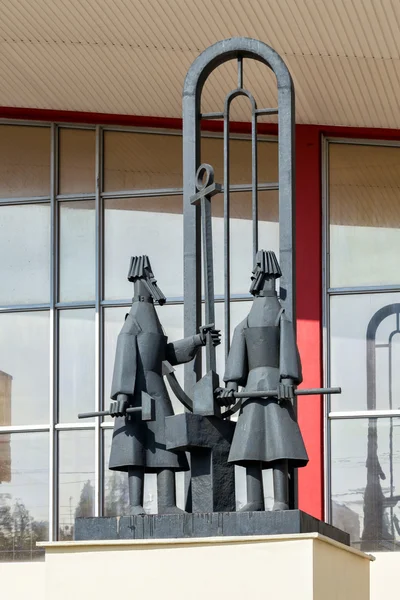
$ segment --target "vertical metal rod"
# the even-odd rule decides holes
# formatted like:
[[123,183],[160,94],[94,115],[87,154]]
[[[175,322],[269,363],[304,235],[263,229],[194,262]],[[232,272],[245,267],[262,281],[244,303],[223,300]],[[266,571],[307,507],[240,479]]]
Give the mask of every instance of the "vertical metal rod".
[[56,198],[58,174],[58,130],[55,124],[51,124],[51,154],[50,177],[50,280],[50,337],[49,394],[50,398],[49,413],[49,531],[49,541],[55,541],[58,536],[58,454],[57,433],[55,426],[58,416],[57,404],[58,396],[58,326],[57,311],[55,307],[58,297],[58,210]]
[[253,105],[252,112],[252,217],[253,239],[253,262],[258,250],[258,165],[257,142],[257,122],[256,107]]
[[230,181],[229,126],[229,112],[230,104],[227,102],[224,112],[224,141],[223,145],[224,159],[224,316],[225,338],[225,360],[228,356],[230,347],[230,192],[229,185]]
[[[213,265],[212,230],[212,221],[211,202],[209,198],[205,197],[201,199],[201,224],[202,230],[201,235],[202,239],[204,284],[205,308],[205,323],[215,323],[214,286]],[[206,347],[206,373],[210,370],[216,371],[216,355],[215,348],[208,339]]]
[[238,88],[241,89],[243,88],[243,59],[240,55],[237,60],[238,64]]
[[[103,323],[101,302],[103,293],[103,206],[101,194],[102,190],[103,170],[103,133],[100,126],[96,126],[96,159],[95,182],[95,228],[96,226],[95,236],[95,338],[95,411],[100,411],[103,407]],[[100,419],[95,419],[95,499],[94,508],[95,516],[101,516],[103,507],[103,445],[101,424]]]

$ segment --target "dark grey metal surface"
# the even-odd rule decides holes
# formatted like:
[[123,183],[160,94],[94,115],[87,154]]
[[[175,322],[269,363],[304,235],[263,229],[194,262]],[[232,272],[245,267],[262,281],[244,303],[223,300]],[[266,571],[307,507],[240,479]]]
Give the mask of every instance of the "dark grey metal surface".
[[[200,149],[201,93],[205,82],[212,71],[225,62],[234,59],[238,59],[238,88],[226,97],[224,112],[202,116],[209,118],[224,118],[225,172],[224,176],[225,256],[225,330],[229,340],[229,298],[230,294],[229,263],[229,104],[235,95],[246,95],[253,103],[252,131],[254,135],[257,115],[262,114],[275,114],[278,110],[279,138],[279,199],[280,221],[280,262],[284,274],[281,284],[281,297],[289,319],[295,322],[295,305],[294,288],[295,264],[292,250],[295,243],[294,220],[294,91],[289,71],[280,56],[271,48],[262,42],[247,38],[232,38],[218,42],[206,50],[194,61],[186,76],[183,93],[183,168],[184,212],[184,262],[185,336],[196,332],[200,323],[200,303],[201,295],[200,272],[200,210],[192,207],[190,200],[196,191],[196,172],[201,162]],[[243,89],[243,62],[245,58],[258,60],[272,69],[276,76],[278,89],[278,108],[258,109],[249,91]],[[195,364],[187,366],[185,373],[185,388],[189,396],[202,371],[198,359]],[[253,212],[253,252],[257,251],[257,182],[253,180],[252,196]],[[255,140],[253,135],[253,179],[256,174]]]
[[271,535],[310,533],[318,533],[348,546],[350,545],[350,539],[348,534],[299,510],[290,510],[278,512],[222,512],[173,515],[144,515],[128,517],[111,517],[76,519],[74,537],[75,541],[88,540],[149,539],[190,538],[236,536]]
[[235,511],[235,485],[233,465],[228,462],[228,458],[235,427],[235,422],[225,421],[217,417],[186,413],[174,416],[166,419],[166,428],[167,448],[173,450],[186,450],[190,452],[191,461],[191,487],[192,513],[206,512]]

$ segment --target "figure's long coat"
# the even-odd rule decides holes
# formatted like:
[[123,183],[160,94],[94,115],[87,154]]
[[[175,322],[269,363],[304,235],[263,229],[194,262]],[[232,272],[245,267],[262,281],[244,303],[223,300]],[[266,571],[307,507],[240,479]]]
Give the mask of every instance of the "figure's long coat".
[[[224,380],[235,382],[244,387],[244,391],[276,390],[281,380],[291,378],[296,385],[302,382],[301,366],[292,324],[286,317],[282,309],[278,308],[274,325],[255,327],[248,327],[248,316],[236,327],[227,363]],[[263,462],[265,467],[272,466],[274,461],[288,459],[293,467],[305,466],[309,460],[296,419],[291,400],[279,401],[276,397],[245,399],[240,410],[228,461],[245,466],[250,462]]]
[[173,408],[162,375],[162,361],[166,360],[175,365],[190,361],[194,358],[199,347],[195,336],[169,343],[163,331],[152,303],[138,302],[133,304],[118,337],[111,394],[111,398],[116,399],[119,393],[128,395],[131,406],[141,406],[141,392],[147,392],[155,401],[155,421],[142,421],[140,413],[115,418],[114,430],[109,464],[109,468],[113,470],[127,471],[131,468],[142,467],[147,471],[154,471],[162,469],[185,470],[189,468],[185,453],[166,450],[165,417],[173,415]]

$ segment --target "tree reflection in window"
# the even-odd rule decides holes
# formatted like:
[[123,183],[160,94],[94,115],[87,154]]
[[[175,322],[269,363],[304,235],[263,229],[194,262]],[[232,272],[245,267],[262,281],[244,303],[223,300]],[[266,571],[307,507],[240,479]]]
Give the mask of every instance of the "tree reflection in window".
[[[380,550],[400,550],[400,543],[396,539],[400,534],[400,522],[393,510],[400,500],[400,496],[395,494],[393,437],[395,424],[393,418],[389,418],[389,473],[385,473],[381,465],[378,455],[378,418],[368,418],[367,464],[367,482],[364,494],[364,526],[361,544],[361,549],[365,551]],[[394,382],[394,377],[396,372],[394,357],[394,340],[396,335],[400,335],[400,303],[395,303],[386,306],[377,311],[368,324],[366,337],[367,347],[366,357],[367,377],[367,409],[372,411],[382,407],[382,396],[387,396],[387,404],[384,408],[391,410],[400,408],[399,403],[394,406],[393,402],[396,396]],[[389,495],[382,490],[382,481],[386,481],[389,474]],[[382,341],[377,337],[378,329],[383,330],[386,339]],[[387,318],[386,326],[381,327]]]

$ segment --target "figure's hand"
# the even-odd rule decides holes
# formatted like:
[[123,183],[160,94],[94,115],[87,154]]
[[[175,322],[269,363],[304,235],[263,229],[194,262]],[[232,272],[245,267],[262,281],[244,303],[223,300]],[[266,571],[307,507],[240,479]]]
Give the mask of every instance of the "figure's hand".
[[234,394],[235,390],[234,389],[222,388],[216,388],[214,392],[217,401],[220,406],[231,406],[235,401]]
[[296,386],[290,381],[286,382],[288,381],[283,380],[278,385],[278,401],[289,400],[293,400],[295,395],[294,392],[296,388]]
[[212,345],[215,346],[219,345],[221,342],[221,337],[220,330],[214,329],[214,323],[206,325],[199,327],[200,338],[202,345],[205,345],[207,340],[207,334],[210,333],[211,337]]
[[110,411],[110,416],[115,417],[120,417],[125,415],[128,407],[128,400],[126,395],[121,394],[117,396],[117,400],[112,400],[110,404],[109,413]]

